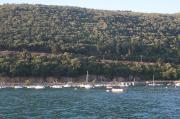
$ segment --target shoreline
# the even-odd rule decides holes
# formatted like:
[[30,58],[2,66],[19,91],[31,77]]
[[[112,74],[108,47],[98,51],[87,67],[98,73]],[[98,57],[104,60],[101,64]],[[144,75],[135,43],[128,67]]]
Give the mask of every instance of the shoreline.
[[[0,86],[19,86],[38,85],[48,86],[57,85],[62,85],[69,84],[73,86],[84,85],[82,84],[99,85],[113,85],[117,86],[123,84],[129,84],[127,85],[134,83],[134,85],[146,85],[151,83],[152,85],[153,81],[154,80],[143,80],[138,77],[136,77],[135,83],[132,76],[128,77],[130,78],[117,77],[113,79],[109,79],[103,76],[89,75],[88,82],[84,81],[86,80],[86,76],[84,74],[83,76],[75,77],[58,77],[60,78],[52,77],[8,77],[0,76]],[[161,84],[171,84],[180,83],[180,80],[155,80],[154,83]]]
[[[117,82],[113,81],[109,82],[105,81],[107,82],[95,82],[97,83],[89,82],[59,82],[49,83],[45,82],[39,83],[35,82],[37,83],[34,82],[30,84],[27,84],[23,82],[19,82],[13,83],[12,82],[0,83],[1,88],[3,86],[7,87],[22,86],[40,86],[38,85],[49,87],[49,86],[58,85],[62,86],[68,84],[72,87],[77,87],[81,85],[102,85],[102,87],[105,86],[109,85],[114,86],[118,86],[122,84],[128,84],[130,87],[133,83],[133,85],[138,86],[144,86],[152,83],[154,82],[152,81],[138,81],[134,82],[130,81],[123,81],[119,82],[115,81]],[[156,81],[153,83],[157,84],[165,85],[170,84],[180,83],[180,81],[178,80],[174,81],[170,81],[158,80],[160,81]]]

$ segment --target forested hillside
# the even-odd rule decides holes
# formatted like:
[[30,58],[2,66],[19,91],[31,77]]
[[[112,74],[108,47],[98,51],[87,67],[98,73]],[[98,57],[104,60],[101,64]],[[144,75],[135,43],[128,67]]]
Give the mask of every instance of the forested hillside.
[[[53,56],[35,56],[25,60],[19,54],[13,55],[13,61],[11,55],[1,55],[0,64],[1,62],[0,68],[1,74],[6,75],[39,75],[72,75],[79,75],[84,73],[88,70],[92,70],[88,66],[86,60],[89,59],[95,58],[93,65],[101,67],[108,70],[107,66],[103,64],[102,60],[112,61],[110,64],[109,69],[113,67],[117,68],[117,69],[106,71],[97,69],[92,71],[92,73],[100,75],[106,75],[111,71],[110,77],[122,75],[136,74],[140,76],[144,71],[144,75],[151,75],[151,72],[156,72],[160,78],[171,79],[178,79],[180,56],[180,14],[153,14],[139,13],[128,11],[110,11],[89,9],[74,7],[53,6],[39,5],[33,5],[23,4],[19,5],[9,4],[4,5],[0,5],[0,51],[22,51],[28,54],[29,53],[37,52],[42,53],[48,53],[56,57],[57,61],[51,59]],[[130,65],[120,63],[119,70],[117,63],[114,63],[113,61],[141,61],[146,62],[154,62],[154,65],[159,66],[163,66],[157,71],[148,69],[145,65],[152,66],[147,64],[139,64],[144,66],[147,70],[140,68],[140,70],[133,69]],[[41,62],[43,67],[50,64],[46,63],[55,64],[51,66],[53,70],[47,66],[47,72],[42,72],[38,74],[28,73],[29,71],[22,73],[26,69],[30,70],[30,68],[26,68],[26,61],[28,61],[32,68],[35,63],[39,66],[35,68],[40,68]],[[58,55],[71,54],[73,58],[69,61],[69,65],[64,64],[64,59]],[[65,74],[61,72],[63,68],[57,66],[71,67],[70,73]],[[164,72],[168,71],[170,72],[166,78]],[[18,68],[20,64],[25,67],[24,69],[22,67]],[[53,73],[49,72],[50,71],[59,71]],[[40,57],[47,57],[44,59],[42,58],[38,59]],[[6,57],[10,56],[11,60]],[[62,64],[58,66],[56,63]],[[133,65],[138,67],[138,64]],[[36,73],[41,70],[33,72]],[[74,61],[76,65],[73,64]],[[92,60],[88,60],[88,62]]]

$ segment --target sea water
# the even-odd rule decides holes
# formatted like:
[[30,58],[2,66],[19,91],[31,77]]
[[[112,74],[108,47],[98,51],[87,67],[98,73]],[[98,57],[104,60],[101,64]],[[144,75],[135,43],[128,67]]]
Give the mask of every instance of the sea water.
[[82,89],[78,88],[75,90],[72,88],[55,89],[47,88],[38,90],[32,89],[0,89],[0,119],[180,119],[180,88],[160,86],[155,87],[145,86],[139,87],[129,87],[125,89],[123,93],[116,93],[106,92],[106,89],[102,88],[86,89]]

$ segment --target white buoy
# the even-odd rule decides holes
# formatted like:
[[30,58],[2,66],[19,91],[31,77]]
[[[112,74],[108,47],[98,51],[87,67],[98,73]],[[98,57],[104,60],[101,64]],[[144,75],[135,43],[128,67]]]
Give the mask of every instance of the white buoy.
[[106,92],[110,92],[110,90],[106,90]]

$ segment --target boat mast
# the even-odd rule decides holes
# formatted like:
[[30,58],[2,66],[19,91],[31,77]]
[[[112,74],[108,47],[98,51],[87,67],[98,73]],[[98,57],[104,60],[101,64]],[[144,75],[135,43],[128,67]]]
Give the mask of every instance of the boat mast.
[[132,85],[134,86],[136,81],[135,77],[134,77]]
[[154,77],[154,73],[153,76],[153,85],[155,85]]
[[89,75],[87,70],[86,81],[87,84],[88,82],[88,77]]
[[135,76],[133,81],[135,84],[135,79],[136,81]]

